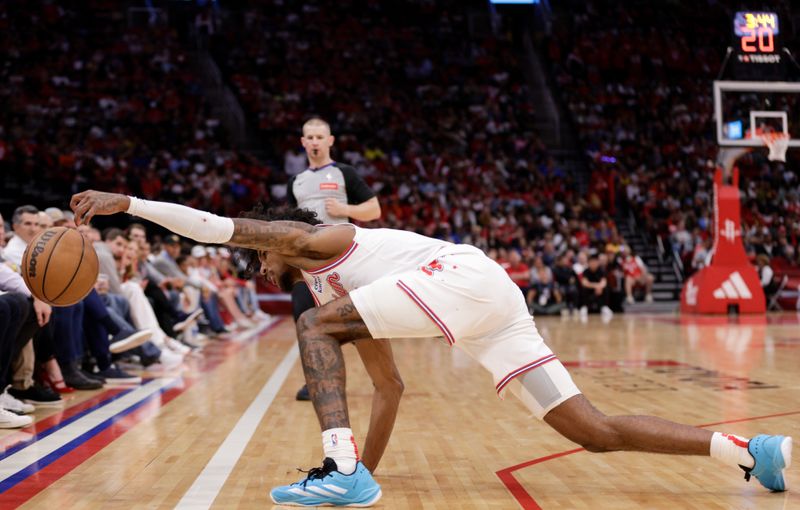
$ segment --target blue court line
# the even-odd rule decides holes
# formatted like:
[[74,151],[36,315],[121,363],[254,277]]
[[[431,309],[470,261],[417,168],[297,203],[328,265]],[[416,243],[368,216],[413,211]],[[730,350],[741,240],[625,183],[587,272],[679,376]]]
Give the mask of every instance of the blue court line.
[[63,428],[86,415],[118,399],[123,397],[141,386],[135,386],[94,405],[32,436],[31,438],[21,441],[0,454],[0,461],[28,446],[42,439]]
[[[143,405],[172,388],[177,384],[184,381],[184,377],[177,377],[173,382],[123,411],[113,416],[36,462],[30,465],[0,482],[0,494],[13,487],[67,454],[79,446]],[[0,453],[0,461],[48,436],[74,422],[84,416],[101,408],[156,379],[155,377],[145,377],[140,384],[125,390],[77,414],[50,427],[28,439],[21,441],[10,448]],[[257,328],[253,337],[258,338],[264,333],[272,329],[284,319],[276,318],[263,329]],[[245,342],[251,344],[252,338]]]
[[0,482],[0,493],[3,493],[72,451],[76,448],[92,438],[126,416],[175,386],[181,379],[179,378],[168,385],[151,394],[133,405],[102,422],[58,449]]

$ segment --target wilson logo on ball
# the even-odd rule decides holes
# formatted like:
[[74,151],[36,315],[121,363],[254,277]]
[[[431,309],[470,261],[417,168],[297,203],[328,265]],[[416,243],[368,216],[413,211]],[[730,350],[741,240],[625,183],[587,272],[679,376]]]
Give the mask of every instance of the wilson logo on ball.
[[36,277],[37,257],[44,251],[48,241],[58,232],[56,231],[47,230],[40,238],[31,251],[28,267],[28,276],[32,278]]

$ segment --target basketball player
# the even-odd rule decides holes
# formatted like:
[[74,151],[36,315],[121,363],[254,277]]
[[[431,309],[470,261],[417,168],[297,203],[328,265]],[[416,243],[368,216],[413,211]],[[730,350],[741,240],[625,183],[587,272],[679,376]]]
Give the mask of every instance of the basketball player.
[[426,337],[443,335],[449,343],[463,349],[492,373],[498,394],[509,388],[534,414],[564,436],[592,452],[625,450],[688,455],[709,455],[745,470],[745,479],[755,476],[768,490],[785,491],[783,470],[790,466],[792,437],[759,435],[751,439],[701,429],[649,416],[607,416],[592,406],[539,335],[522,296],[503,268],[472,246],[454,244],[403,231],[388,229],[362,229],[350,224],[322,227],[298,221],[268,221],[252,218],[224,218],[176,204],[148,201],[116,194],[87,191],[73,196],[71,204],[78,222],[83,223],[95,215],[124,212],[153,221],[181,235],[206,243],[223,243],[256,251],[264,277],[274,282],[285,281],[287,273],[299,270],[322,305],[301,315],[298,328],[301,359],[310,393],[322,430],[325,459],[322,467],[311,470],[302,482],[274,488],[270,496],[275,503],[307,506],[332,505],[372,506],[381,496],[380,487],[359,459],[349,422],[345,391],[345,370],[341,344],[371,338]]
[[[302,128],[301,142],[307,155],[309,168],[297,175],[292,176],[287,185],[287,195],[289,203],[293,206],[314,211],[323,222],[329,224],[348,223],[351,218],[361,221],[368,221],[378,219],[382,213],[376,195],[351,166],[335,162],[331,159],[331,148],[335,140],[328,123],[320,118],[314,117],[305,122]],[[292,300],[293,313],[296,325],[301,314],[307,310],[315,307],[315,302],[305,282],[301,280],[290,289]],[[296,400],[310,400],[307,386],[303,386],[296,394]]]

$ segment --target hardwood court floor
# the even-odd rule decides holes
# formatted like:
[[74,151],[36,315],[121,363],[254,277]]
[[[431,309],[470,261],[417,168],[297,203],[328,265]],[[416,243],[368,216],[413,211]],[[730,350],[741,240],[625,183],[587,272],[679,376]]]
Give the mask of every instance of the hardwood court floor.
[[[268,488],[299,479],[295,467],[312,468],[321,460],[320,434],[311,403],[294,402],[294,393],[304,382],[294,346],[293,323],[285,319],[264,333],[206,347],[204,356],[189,361],[182,377],[164,375],[128,392],[116,389],[80,394],[62,412],[37,412],[37,428],[0,433],[0,508],[83,508],[90,509],[169,508],[216,508],[272,508]],[[800,492],[769,494],[754,480],[746,484],[740,471],[708,458],[673,457],[632,453],[591,454],[581,450],[532,418],[512,396],[503,402],[496,397],[490,375],[462,353],[433,339],[396,341],[395,354],[406,388],[395,432],[376,477],[385,495],[376,508],[397,509],[641,509],[800,509]],[[725,319],[682,319],[676,316],[617,316],[608,325],[593,317],[585,324],[573,319],[539,318],[536,325],[588,397],[606,413],[649,414],[747,436],[763,432],[789,434],[800,440],[800,334],[795,314],[731,324]],[[367,428],[372,389],[352,346],[346,348],[351,419],[360,445]],[[787,472],[789,485],[800,491],[800,469],[795,465]],[[263,418],[254,408],[269,406]]]

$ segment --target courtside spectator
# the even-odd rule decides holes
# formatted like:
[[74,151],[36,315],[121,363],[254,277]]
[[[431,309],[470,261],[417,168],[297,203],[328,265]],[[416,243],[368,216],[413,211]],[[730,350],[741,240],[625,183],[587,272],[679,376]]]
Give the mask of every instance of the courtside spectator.
[[636,254],[633,248],[627,247],[626,253],[622,254],[622,267],[624,274],[624,283],[627,303],[632,305],[635,301],[633,291],[636,286],[643,286],[645,293],[645,301],[649,303],[653,301],[652,292],[653,285],[655,278],[649,271],[643,260]]
[[34,205],[25,205],[16,208],[12,217],[12,226],[14,235],[4,248],[3,255],[5,259],[18,267],[21,265],[22,257],[28,244],[39,232],[39,211]]
[[591,311],[600,311],[604,317],[611,317],[613,313],[610,308],[610,291],[606,272],[602,266],[598,255],[591,255],[588,259],[588,266],[583,271],[580,276],[580,282],[582,287],[580,315],[584,317]]

